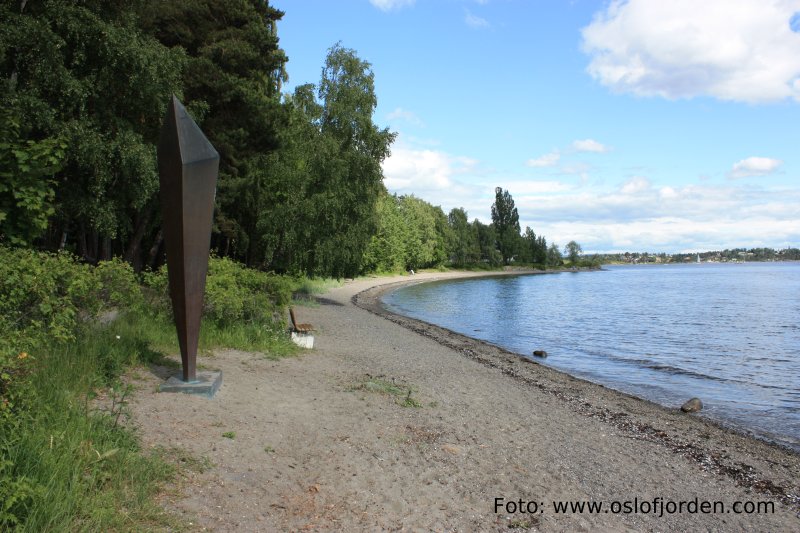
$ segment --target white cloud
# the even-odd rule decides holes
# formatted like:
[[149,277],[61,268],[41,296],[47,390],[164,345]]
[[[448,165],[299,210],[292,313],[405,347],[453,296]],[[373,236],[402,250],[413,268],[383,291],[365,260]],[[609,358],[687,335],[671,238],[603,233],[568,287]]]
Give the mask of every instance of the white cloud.
[[466,157],[453,156],[443,151],[412,146],[400,141],[393,146],[390,157],[383,162],[384,183],[390,191],[402,194],[419,194],[428,191],[437,191],[448,192],[458,185],[455,180],[455,176],[473,172],[478,164],[477,160]]
[[560,154],[557,150],[543,155],[537,158],[526,160],[526,166],[539,168],[544,167],[550,167],[555,166],[558,162],[560,158]]
[[688,249],[706,250],[748,246],[769,246],[773,247],[796,246],[800,239],[800,189],[779,188],[769,189],[751,186],[713,186],[655,187],[644,177],[634,177],[615,191],[578,187],[554,194],[514,195],[522,226],[528,225],[551,242],[563,243],[573,239],[581,243],[585,250],[594,251],[624,250],[631,251],[677,252]]
[[704,0],[699,6],[697,0],[613,0],[605,10],[596,14],[594,20],[582,30],[584,51],[592,57],[587,71],[601,83],[616,91],[646,96],[659,96],[672,99],[709,95],[719,99],[755,103],[790,99],[800,100],[800,33],[793,31],[789,21],[800,9],[800,0]]
[[750,157],[739,161],[733,165],[732,169],[729,175],[730,178],[739,178],[768,175],[775,172],[782,164],[781,160],[763,157]]
[[490,23],[486,20],[473,14],[468,10],[465,10],[465,18],[464,20],[467,25],[475,29],[486,28],[490,27]]
[[639,176],[635,176],[622,185],[621,190],[622,194],[631,195],[637,194],[651,189],[651,184],[647,178]]
[[387,12],[396,9],[400,9],[407,6],[412,6],[415,2],[415,0],[369,0],[372,5],[383,11]]
[[415,126],[424,127],[424,122],[414,113],[405,109],[398,107],[387,115],[386,119],[390,121],[395,120],[402,120],[407,122]]
[[604,153],[608,152],[610,148],[594,140],[590,139],[586,139],[582,140],[577,140],[573,142],[572,146],[576,151],[581,152],[585,152]]

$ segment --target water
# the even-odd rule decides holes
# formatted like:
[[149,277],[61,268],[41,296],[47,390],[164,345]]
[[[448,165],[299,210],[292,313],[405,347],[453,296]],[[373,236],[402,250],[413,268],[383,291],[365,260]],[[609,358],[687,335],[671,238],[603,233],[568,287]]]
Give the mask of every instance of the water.
[[459,280],[411,285],[386,296],[385,303],[393,312],[417,318],[525,355],[541,348],[549,353],[543,364],[675,408],[691,397],[700,397],[704,404],[703,415],[800,449],[800,263],[703,264],[606,267],[605,271]]

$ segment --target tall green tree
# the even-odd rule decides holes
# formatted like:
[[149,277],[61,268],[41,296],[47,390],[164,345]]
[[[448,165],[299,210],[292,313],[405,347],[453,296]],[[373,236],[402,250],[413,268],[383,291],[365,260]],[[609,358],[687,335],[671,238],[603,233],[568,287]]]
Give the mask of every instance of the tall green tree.
[[319,123],[320,138],[309,191],[310,211],[314,213],[312,224],[314,231],[308,244],[309,253],[304,270],[309,273],[336,276],[353,276],[359,271],[365,250],[376,228],[376,201],[385,191],[381,166],[384,159],[388,157],[395,134],[384,128],[380,128],[372,121],[377,102],[374,86],[374,76],[369,63],[360,59],[354,50],[345,48],[338,43],[328,51],[318,91],[321,107]]
[[491,207],[491,214],[496,233],[497,247],[500,252],[504,264],[509,264],[511,258],[515,255],[519,241],[520,233],[519,217],[512,195],[498,186],[495,190],[495,201]]
[[251,265],[258,264],[264,255],[262,235],[257,227],[271,209],[268,200],[272,177],[265,174],[266,158],[280,147],[281,131],[287,127],[287,109],[280,103],[280,87],[285,78],[286,55],[278,44],[277,23],[284,14],[264,0],[150,0],[142,4],[141,14],[144,28],[171,50],[185,50],[188,59],[182,77],[186,105],[221,156],[214,230],[212,244],[219,253],[236,257]]
[[384,194],[377,203],[377,231],[371,238],[370,242],[365,252],[362,267],[366,272],[398,272],[406,269],[407,257],[407,246],[409,229],[406,220],[401,212],[400,205],[400,199],[395,195]]
[[462,208],[453,208],[448,215],[448,222],[451,229],[452,235],[450,250],[450,256],[454,264],[459,267],[476,262],[480,260],[480,250],[477,235],[469,223],[467,212]]
[[180,91],[180,74],[183,64],[183,50],[169,50],[141,30],[136,12],[140,2],[44,0],[39,2],[4,2],[0,7],[0,105],[20,121],[19,142],[36,144],[51,139],[60,139],[66,146],[60,172],[56,172],[50,185],[41,185],[40,191],[52,186],[52,215],[43,242],[50,247],[71,246],[87,259],[107,258],[128,248],[158,185],[155,160],[155,142],[169,95]]
[[563,257],[557,244],[553,243],[547,248],[547,259],[546,261],[548,266],[561,266],[563,263]]
[[573,266],[577,264],[580,258],[582,251],[582,247],[576,241],[572,240],[564,246],[564,253],[568,258],[570,262]]

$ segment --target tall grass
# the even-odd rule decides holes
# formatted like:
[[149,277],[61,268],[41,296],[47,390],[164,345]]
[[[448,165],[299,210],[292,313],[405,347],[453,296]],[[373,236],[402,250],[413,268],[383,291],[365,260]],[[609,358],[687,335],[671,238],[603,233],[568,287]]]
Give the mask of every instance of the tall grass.
[[0,476],[12,488],[12,479],[24,480],[23,486],[16,487],[23,492],[11,509],[6,509],[4,527],[15,525],[19,531],[132,531],[147,528],[171,528],[173,520],[153,503],[152,496],[173,474],[174,468],[158,456],[141,452],[134,432],[124,425],[124,401],[116,403],[114,411],[103,411],[93,399],[99,389],[119,398],[125,393],[117,377],[122,368],[134,363],[149,361],[160,354],[151,350],[143,339],[129,336],[113,325],[106,328],[92,328],[75,343],[50,345],[30,356],[36,366],[30,388],[24,394],[25,407],[12,435],[3,435],[3,455],[14,476]]

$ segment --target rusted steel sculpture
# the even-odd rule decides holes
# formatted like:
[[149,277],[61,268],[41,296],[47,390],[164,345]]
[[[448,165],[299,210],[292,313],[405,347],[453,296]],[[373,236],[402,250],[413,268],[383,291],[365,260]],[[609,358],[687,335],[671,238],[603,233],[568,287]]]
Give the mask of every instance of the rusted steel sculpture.
[[196,361],[209,253],[213,211],[219,163],[219,155],[178,99],[174,95],[170,102],[158,145],[158,159],[164,239],[166,248],[170,293],[181,353],[184,382],[196,381]]

